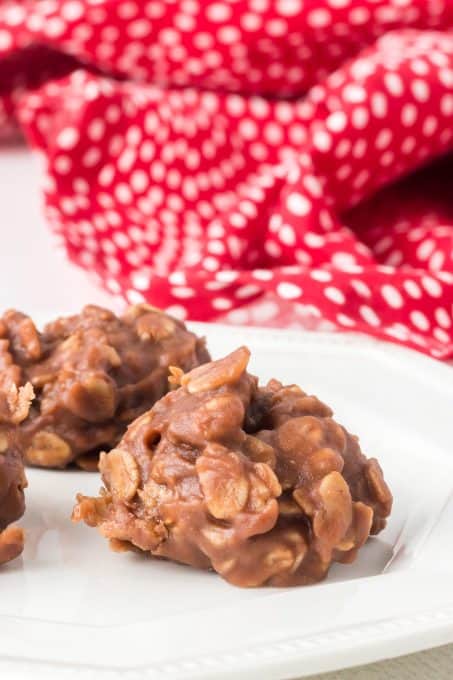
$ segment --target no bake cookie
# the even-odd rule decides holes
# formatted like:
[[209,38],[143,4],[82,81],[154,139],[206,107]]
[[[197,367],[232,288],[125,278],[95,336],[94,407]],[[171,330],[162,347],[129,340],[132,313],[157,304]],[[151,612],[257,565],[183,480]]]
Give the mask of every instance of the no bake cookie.
[[357,439],[332,418],[332,409],[294,385],[284,386],[275,379],[262,388],[247,371],[249,352],[244,346],[221,360],[210,363],[184,374],[180,369],[172,369],[172,379],[180,387],[165,396],[133,423],[115,449],[101,455],[100,465],[104,486],[98,498],[79,496],[72,518],[98,528],[116,550],[136,549],[203,569],[213,569],[229,582],[241,586],[309,584],[324,579],[332,562],[351,562],[370,535],[381,531],[391,510],[392,497],[377,460],[363,456]]
[[14,309],[5,313],[0,321],[0,361],[7,356],[15,372],[17,384],[32,383],[35,394],[28,417],[21,423],[18,434],[18,444],[27,463],[36,466],[62,468],[73,462],[83,468],[96,468],[99,450],[111,448],[120,439],[129,423],[148,409],[169,390],[168,377],[169,366],[178,366],[186,372],[210,359],[204,341],[191,332],[181,322],[145,304],[131,307],[120,317],[105,309],[91,305],[84,307],[80,314],[62,318],[48,324],[39,332],[31,318]]

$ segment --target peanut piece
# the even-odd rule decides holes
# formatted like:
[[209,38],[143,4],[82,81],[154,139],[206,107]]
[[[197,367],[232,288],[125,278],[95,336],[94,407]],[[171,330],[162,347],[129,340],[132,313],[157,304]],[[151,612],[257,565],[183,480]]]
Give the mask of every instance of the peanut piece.
[[182,377],[181,382],[191,394],[215,389],[222,386],[237,383],[247,367],[250,356],[250,352],[246,347],[243,346],[223,359],[210,364],[203,365],[194,369]]
[[157,342],[169,337],[175,332],[176,326],[175,322],[161,313],[150,312],[142,316],[140,316],[136,324],[136,331],[141,340],[145,341],[151,339]]
[[100,455],[99,467],[104,481],[114,497],[124,501],[128,501],[132,499],[138,488],[140,480],[140,473],[135,459],[128,451],[120,449],[112,449],[108,454],[104,452]]
[[317,449],[321,446],[324,435],[323,427],[318,418],[311,416],[300,416],[302,417],[292,418],[279,427],[278,432],[278,443],[284,452],[292,454],[300,457],[310,453]]
[[0,453],[2,454],[7,450],[8,446],[8,438],[4,433],[0,433]]
[[45,431],[41,431],[34,435],[31,446],[27,450],[25,455],[27,461],[31,464],[46,467],[62,467],[67,463],[71,456],[71,449],[67,442],[57,435],[53,433]]
[[20,323],[18,327],[18,336],[24,356],[31,361],[37,361],[41,356],[41,344],[38,332],[33,322],[30,318],[26,317]]
[[246,505],[249,493],[249,481],[243,472],[241,462],[238,455],[221,447],[214,447],[196,460],[196,466],[202,491],[204,495],[207,508],[212,516],[218,519],[233,519]]
[[374,493],[375,499],[384,505],[391,503],[391,492],[383,477],[382,469],[376,459],[372,458],[367,463],[365,470],[365,474],[370,490]]
[[334,471],[342,473],[341,472],[344,466],[344,460],[337,452],[330,448],[325,447],[317,450],[309,459],[310,473],[317,478],[321,478]]
[[14,525],[8,527],[2,532],[0,532],[0,564],[10,561],[16,558],[22,553],[24,545],[24,533],[22,529]]
[[115,412],[116,400],[115,386],[108,376],[98,375],[92,375],[86,377],[83,381],[74,383],[66,395],[65,403],[68,409],[75,415],[90,422],[99,422],[112,418]]
[[352,501],[348,485],[342,476],[337,472],[330,472],[320,483],[318,491],[322,504],[320,509],[316,512],[313,521],[313,528],[315,535],[325,540],[327,539],[332,546],[337,545],[344,536],[352,521]]
[[265,463],[272,468],[275,468],[276,460],[276,455],[273,447],[256,437],[250,435],[246,435],[246,439],[243,446],[246,454],[252,461],[258,463],[258,462]]
[[127,309],[123,315],[123,319],[127,321],[134,321],[141,316],[149,312],[155,312],[162,313],[162,310],[147,303],[140,303],[138,304],[132,305]]

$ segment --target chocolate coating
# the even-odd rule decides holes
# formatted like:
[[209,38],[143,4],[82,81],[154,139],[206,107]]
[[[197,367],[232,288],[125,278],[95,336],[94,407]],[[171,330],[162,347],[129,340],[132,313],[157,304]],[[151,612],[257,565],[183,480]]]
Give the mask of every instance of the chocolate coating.
[[186,375],[173,370],[173,379],[182,386],[164,397],[131,425],[117,448],[101,456],[100,467],[105,487],[98,498],[79,496],[72,518],[98,528],[116,550],[137,549],[200,568],[213,569],[229,582],[241,586],[310,584],[324,578],[332,562],[351,562],[370,534],[383,529],[393,500],[376,459],[367,459],[360,451],[358,440],[333,420],[331,409],[293,384],[286,387],[274,379],[265,387],[258,387],[257,380],[246,372],[250,352],[242,347],[224,359],[196,368]]
[[35,466],[63,468],[73,461],[82,468],[92,469],[97,467],[99,449],[109,449],[120,439],[129,423],[149,408],[169,390],[168,373],[170,365],[189,370],[208,360],[209,356],[203,341],[187,330],[184,324],[147,305],[132,306],[120,318],[108,310],[90,304],[77,315],[58,319],[46,325],[41,334],[29,317],[15,310],[7,311],[0,322],[0,354],[11,357],[17,385],[31,381],[36,395],[28,417],[19,427],[18,444],[27,463]]

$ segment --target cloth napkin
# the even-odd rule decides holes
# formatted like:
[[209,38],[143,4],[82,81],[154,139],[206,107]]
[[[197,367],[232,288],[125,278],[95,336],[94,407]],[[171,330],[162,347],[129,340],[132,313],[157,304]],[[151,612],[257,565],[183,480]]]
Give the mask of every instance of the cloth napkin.
[[453,300],[453,104],[453,0],[28,0],[21,2],[0,1],[0,137],[7,139],[17,126],[43,160],[43,185],[46,215],[61,248],[112,293],[134,303],[147,300],[182,318],[277,326],[297,326],[358,331],[403,344],[443,359],[453,356],[452,304]]

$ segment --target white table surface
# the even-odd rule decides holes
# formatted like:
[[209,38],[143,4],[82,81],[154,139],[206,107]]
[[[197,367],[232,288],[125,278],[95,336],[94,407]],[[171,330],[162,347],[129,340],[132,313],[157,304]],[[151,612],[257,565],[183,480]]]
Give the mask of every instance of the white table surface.
[[[35,160],[24,147],[0,147],[0,202],[1,210],[0,291],[0,311],[12,306],[32,315],[37,308],[45,314],[48,310],[50,318],[57,310],[65,313],[77,311],[82,305],[90,302],[112,307],[113,302],[111,297],[96,287],[82,271],[72,265],[56,252],[51,236],[42,216],[39,186],[39,168]],[[353,669],[316,676],[320,680],[368,680],[379,679],[402,680],[450,680],[453,676],[453,644],[433,650]]]

